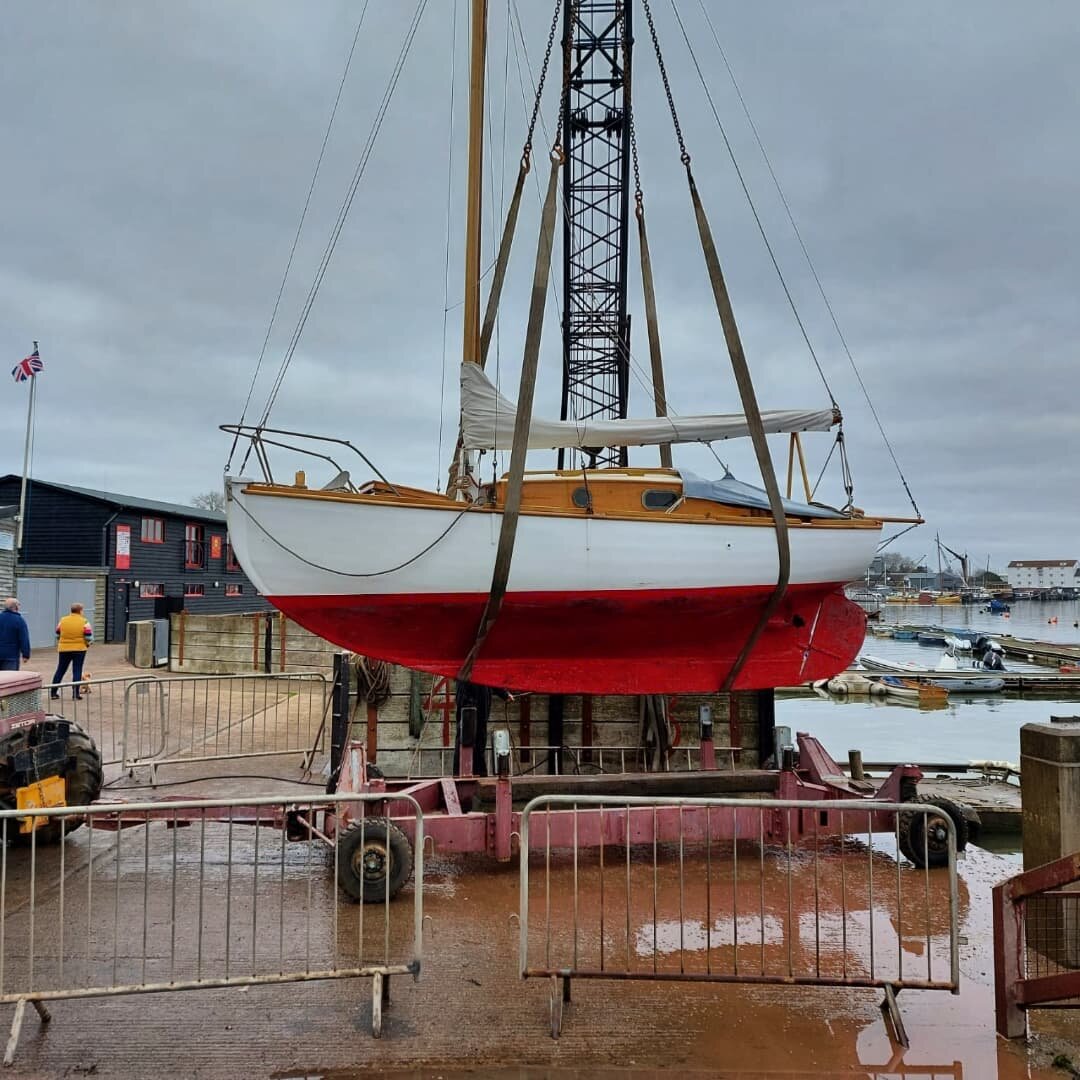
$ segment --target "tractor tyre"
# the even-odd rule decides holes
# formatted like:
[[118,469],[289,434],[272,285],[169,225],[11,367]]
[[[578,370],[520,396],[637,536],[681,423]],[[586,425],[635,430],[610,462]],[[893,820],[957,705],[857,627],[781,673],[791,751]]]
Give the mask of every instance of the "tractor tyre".
[[962,807],[952,800],[942,796],[919,795],[909,801],[937,808],[937,812],[926,813],[911,811],[899,812],[899,841],[901,853],[920,869],[927,867],[936,868],[948,865],[948,832],[942,818],[950,818],[955,828],[956,838],[956,849],[958,853],[965,849],[969,839],[969,826]]
[[395,896],[408,881],[412,873],[413,853],[412,846],[406,834],[385,818],[371,817],[351,823],[340,835],[338,841],[338,884],[351,899],[367,903],[378,903]]
[[[96,802],[100,795],[103,783],[103,773],[101,755],[90,735],[76,723],[70,722],[65,769],[65,803],[70,806],[85,806]],[[30,846],[32,836],[36,836],[37,846],[58,844],[69,833],[84,824],[84,817],[52,818],[32,833],[23,833],[9,823],[8,830],[9,845],[20,847]],[[49,719],[59,720],[64,718],[50,715]]]

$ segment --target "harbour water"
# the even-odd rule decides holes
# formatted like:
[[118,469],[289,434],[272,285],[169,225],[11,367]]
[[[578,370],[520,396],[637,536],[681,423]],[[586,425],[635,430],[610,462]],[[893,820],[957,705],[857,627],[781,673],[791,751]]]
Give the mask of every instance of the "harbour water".
[[[1080,715],[1080,700],[1061,701],[1045,698],[1016,699],[998,695],[951,695],[945,706],[927,710],[905,703],[854,698],[785,697],[777,694],[776,723],[813,733],[838,760],[843,760],[850,748],[862,749],[865,760],[963,762],[978,758],[1019,762],[1019,730],[1027,722],[1046,722],[1051,715]],[[984,613],[974,605],[916,606],[886,606],[881,614],[883,625],[912,624],[978,628],[986,632],[1061,643],[1080,643],[1080,601],[1043,602],[1021,601],[1013,604],[1009,619]],[[942,649],[868,635],[864,651],[886,658],[934,666]],[[1053,670],[1017,661],[1008,665],[1018,669]]]

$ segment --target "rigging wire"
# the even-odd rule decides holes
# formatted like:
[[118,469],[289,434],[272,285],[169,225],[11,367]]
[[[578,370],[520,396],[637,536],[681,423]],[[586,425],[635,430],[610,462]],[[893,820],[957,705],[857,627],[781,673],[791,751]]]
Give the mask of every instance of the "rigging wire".
[[271,534],[238,499],[235,503],[258,530],[279,549],[305,565],[317,570],[348,578],[363,579],[378,577],[394,573],[416,562],[438,545],[473,507],[473,504],[465,503],[463,508],[440,534],[426,546],[410,558],[390,568],[372,572],[353,572],[340,570],[321,565],[304,557]]
[[[337,113],[344,87],[351,65],[370,0],[365,0],[350,47],[310,182],[264,338],[243,408],[239,423],[243,426],[254,393],[284,292],[317,181],[330,135]],[[234,438],[224,471],[229,472],[239,439],[238,432]]]
[[356,167],[347,193],[343,201],[277,375],[258,426],[265,426],[289,368],[333,255],[360,183],[366,170],[427,5],[428,0],[418,0],[393,68]]
[[699,5],[714,42],[729,76],[745,116],[778,194],[796,238],[840,342],[894,465],[902,484],[917,515],[921,517],[916,503],[852,353],[810,254],[754,121],[726,53],[721,44],[715,27],[703,0],[699,0]]
[[796,306],[792,295],[751,194],[743,173],[739,165],[725,128],[721,120],[712,94],[698,60],[675,0],[670,0],[671,6],[722,138],[726,149],[771,261],[794,317],[832,405],[839,408]]
[[451,71],[448,127],[448,152],[446,210],[446,238],[444,272],[444,287],[442,329],[442,352],[440,390],[439,419],[435,490],[440,491],[445,415],[448,317],[450,309],[448,305],[451,239],[453,174],[454,164],[454,130],[458,39],[457,35],[458,17],[458,0],[454,0],[451,17],[452,23]]

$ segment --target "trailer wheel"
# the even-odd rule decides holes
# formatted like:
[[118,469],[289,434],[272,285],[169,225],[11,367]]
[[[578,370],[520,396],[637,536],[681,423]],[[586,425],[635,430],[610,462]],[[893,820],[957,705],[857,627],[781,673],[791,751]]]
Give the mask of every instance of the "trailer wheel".
[[920,869],[927,867],[936,868],[948,865],[948,831],[943,819],[951,819],[955,827],[957,852],[965,850],[969,837],[968,822],[960,805],[947,797],[922,795],[908,801],[934,807],[936,811],[926,813],[911,811],[899,812],[899,841],[901,853]]
[[338,843],[338,884],[350,898],[366,903],[378,903],[395,896],[411,877],[413,858],[412,845],[404,832],[384,818],[370,817],[351,823],[340,836]]
[[[70,721],[65,772],[65,800],[68,806],[82,806],[91,804],[99,798],[103,782],[101,755],[89,734],[78,724]],[[59,843],[65,834],[73,831],[85,823],[82,817],[52,818],[33,833],[21,833],[14,822],[8,827],[8,841],[11,846],[30,846],[32,836],[36,836],[36,845],[41,846]],[[49,714],[48,719],[57,720],[65,719]]]

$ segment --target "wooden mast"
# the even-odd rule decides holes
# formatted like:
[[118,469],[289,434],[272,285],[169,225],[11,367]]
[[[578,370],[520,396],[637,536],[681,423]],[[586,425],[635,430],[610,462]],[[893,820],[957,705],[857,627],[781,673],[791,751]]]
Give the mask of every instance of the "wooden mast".
[[483,135],[487,10],[487,0],[471,0],[471,30],[468,171],[467,176],[463,336],[462,355],[463,362],[479,363],[480,359],[480,301]]

